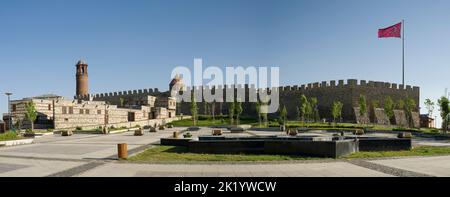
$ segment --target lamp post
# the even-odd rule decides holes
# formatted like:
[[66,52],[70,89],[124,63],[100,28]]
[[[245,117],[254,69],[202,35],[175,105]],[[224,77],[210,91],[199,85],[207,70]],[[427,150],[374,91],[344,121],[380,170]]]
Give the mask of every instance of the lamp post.
[[11,130],[12,126],[12,119],[11,115],[10,102],[10,97],[12,94],[13,93],[8,92],[4,94],[8,97],[8,114],[9,118],[8,125],[8,129]]

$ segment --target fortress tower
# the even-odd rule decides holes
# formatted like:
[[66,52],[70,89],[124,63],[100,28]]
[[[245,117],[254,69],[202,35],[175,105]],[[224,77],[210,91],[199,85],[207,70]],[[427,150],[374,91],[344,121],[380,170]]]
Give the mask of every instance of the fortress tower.
[[88,83],[88,69],[87,71],[88,64],[82,59],[81,59],[77,62],[76,67],[76,96],[85,96],[89,94]]

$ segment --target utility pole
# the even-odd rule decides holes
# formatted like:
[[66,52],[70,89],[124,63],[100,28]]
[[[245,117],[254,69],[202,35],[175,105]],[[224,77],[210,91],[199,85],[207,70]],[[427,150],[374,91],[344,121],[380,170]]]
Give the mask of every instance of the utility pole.
[[11,97],[12,93],[8,92],[4,94],[8,97],[8,119],[9,117],[8,125],[8,129],[11,130],[12,126],[12,117],[11,110],[10,99],[10,95]]

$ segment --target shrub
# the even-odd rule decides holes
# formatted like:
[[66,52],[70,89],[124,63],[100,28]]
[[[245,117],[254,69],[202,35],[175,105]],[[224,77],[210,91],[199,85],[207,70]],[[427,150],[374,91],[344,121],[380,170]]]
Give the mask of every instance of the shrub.
[[16,134],[18,133],[12,132],[5,132],[7,133],[0,134],[0,141],[11,140],[19,139],[20,137]]
[[76,127],[76,131],[81,131],[82,129],[82,127],[78,126]]
[[183,133],[184,138],[191,138],[192,136],[193,135],[189,132],[188,132],[184,134]]

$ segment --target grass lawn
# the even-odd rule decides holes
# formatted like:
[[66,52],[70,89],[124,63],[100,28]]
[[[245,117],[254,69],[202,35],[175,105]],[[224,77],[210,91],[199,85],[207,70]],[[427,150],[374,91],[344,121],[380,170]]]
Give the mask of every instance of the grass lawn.
[[[312,160],[331,159],[329,158],[309,157],[301,156],[279,155],[261,155],[239,154],[208,154],[188,153],[186,147],[164,146],[157,146],[148,149],[138,155],[128,158],[127,161],[142,162],[204,162],[211,161],[215,162],[220,161],[229,161],[233,162],[246,161],[284,161],[307,160]],[[422,147],[417,147],[410,151],[399,151],[377,152],[360,152],[341,158],[344,159],[352,159],[375,158],[391,157],[416,156],[450,155],[450,147],[436,147],[424,146]]]
[[388,157],[392,157],[413,156],[423,156],[444,155],[450,155],[450,147],[443,147],[423,146],[419,146],[421,147],[416,147],[409,151],[395,151],[373,152],[359,152],[345,157],[343,157],[348,159],[367,158],[373,158]]
[[7,133],[0,134],[0,141],[4,141],[15,140],[23,139],[23,137],[19,136],[14,132],[5,132]]
[[200,161],[278,161],[299,160],[303,160],[322,159],[320,158],[298,156],[274,155],[260,155],[238,154],[208,154],[188,153],[186,147],[162,146],[155,146],[157,147],[150,148],[139,154],[135,156],[128,158],[128,161],[145,162],[149,161],[154,162],[177,162]]
[[[197,126],[212,126],[229,125],[230,121],[227,117],[223,117],[217,116],[213,122],[212,117],[203,116],[199,116],[199,118],[197,122]],[[170,123],[174,126],[179,126],[188,127],[193,125],[193,123],[192,119],[184,119],[182,120],[174,121]],[[258,120],[253,119],[255,118],[247,117],[243,117],[241,118],[240,119],[240,124],[249,124],[254,125],[252,124],[257,124]]]

